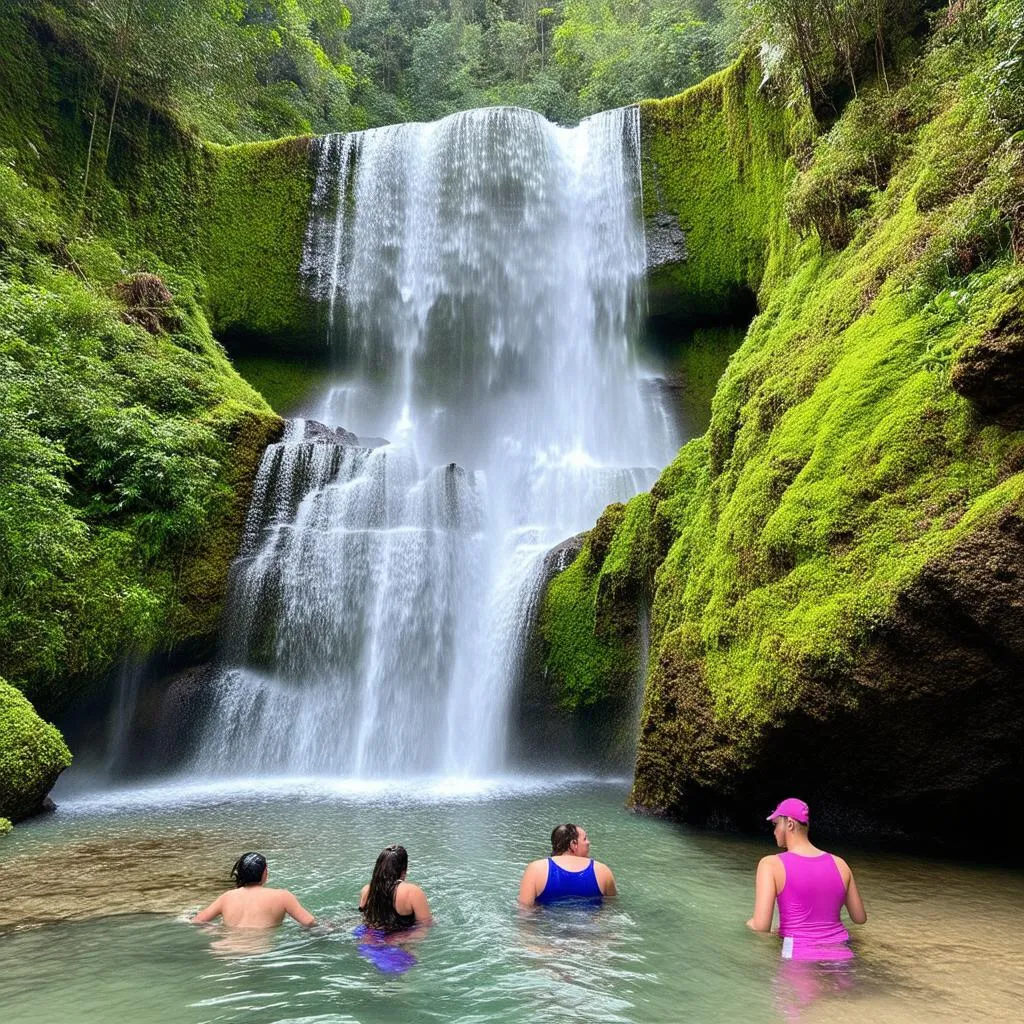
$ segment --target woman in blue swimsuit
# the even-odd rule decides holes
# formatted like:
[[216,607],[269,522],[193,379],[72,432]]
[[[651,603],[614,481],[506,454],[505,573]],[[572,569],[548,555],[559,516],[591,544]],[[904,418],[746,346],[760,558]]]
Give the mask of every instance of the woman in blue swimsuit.
[[552,853],[550,857],[532,862],[525,870],[520,884],[519,903],[525,907],[574,899],[598,901],[617,894],[614,876],[606,865],[589,857],[590,843],[586,830],[572,823],[556,826],[551,835]]

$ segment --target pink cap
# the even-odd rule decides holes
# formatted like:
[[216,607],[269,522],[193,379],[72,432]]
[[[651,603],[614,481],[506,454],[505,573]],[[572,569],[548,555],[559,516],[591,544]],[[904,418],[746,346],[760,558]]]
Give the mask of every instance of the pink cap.
[[774,811],[768,816],[767,821],[772,821],[780,817],[789,817],[807,825],[809,821],[809,809],[807,803],[797,798],[786,798],[780,802]]

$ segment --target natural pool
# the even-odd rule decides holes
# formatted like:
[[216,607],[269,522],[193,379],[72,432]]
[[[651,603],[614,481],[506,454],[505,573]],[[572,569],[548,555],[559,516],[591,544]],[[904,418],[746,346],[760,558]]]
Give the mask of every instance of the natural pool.
[[[747,932],[755,861],[772,843],[697,832],[625,811],[623,782],[519,780],[502,783],[387,784],[278,780],[159,787],[66,798],[55,815],[21,826],[0,844],[0,1002],[4,1020],[20,1024],[116,1021],[198,1024],[202,1022],[522,1022],[568,1020],[603,1022],[998,1021],[1019,1019],[1024,1000],[1024,879],[1017,873],[841,848],[853,865],[868,907],[870,923],[856,933],[857,964],[850,975],[791,978],[780,970],[777,941]],[[386,976],[361,957],[351,933],[357,896],[382,845],[399,841],[410,849],[410,875],[429,895],[438,924],[410,949],[419,963],[404,975]],[[514,903],[521,868],[544,852],[550,826],[566,819],[586,825],[595,855],[614,867],[622,897],[598,910],[566,909],[521,913]],[[292,888],[308,908],[336,926],[304,932],[291,922],[269,936],[186,925],[183,916],[220,892],[233,859],[246,849],[261,849],[270,859],[271,883]]]

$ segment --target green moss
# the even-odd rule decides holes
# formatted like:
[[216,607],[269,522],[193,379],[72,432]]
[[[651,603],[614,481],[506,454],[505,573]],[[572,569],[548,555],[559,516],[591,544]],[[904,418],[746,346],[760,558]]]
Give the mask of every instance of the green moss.
[[0,838],[10,832],[13,826],[11,822],[6,818],[0,817]]
[[266,355],[239,355],[233,357],[232,362],[237,372],[256,389],[279,414],[290,415],[300,408],[322,382],[326,372],[326,365],[321,361],[278,358]]
[[58,730],[40,719],[27,699],[4,680],[0,678],[0,816],[0,834],[7,830],[2,827],[4,819],[20,820],[37,811],[58,776],[71,762],[71,755]]
[[223,334],[237,333],[275,340],[287,350],[317,347],[316,318],[302,290],[300,267],[315,170],[310,159],[310,141],[308,137],[230,147],[208,147],[209,199],[203,215],[204,267],[208,287],[207,302],[214,330]]
[[785,217],[785,188],[795,172],[787,161],[797,124],[794,114],[780,102],[772,102],[759,93],[756,59],[749,56],[676,97],[641,103],[642,167],[645,218],[667,213],[676,217],[686,236],[687,259],[655,270],[649,284],[654,301],[696,321],[706,318],[732,319],[735,309],[749,307],[749,294],[774,285],[784,272],[796,243]]
[[544,673],[553,703],[564,711],[574,711],[600,704],[608,705],[609,713],[630,703],[638,662],[638,607],[644,602],[652,560],[649,532],[650,494],[641,494],[625,505],[610,505],[585,540],[582,550],[572,564],[552,580],[544,596],[539,619],[539,631],[543,647]]

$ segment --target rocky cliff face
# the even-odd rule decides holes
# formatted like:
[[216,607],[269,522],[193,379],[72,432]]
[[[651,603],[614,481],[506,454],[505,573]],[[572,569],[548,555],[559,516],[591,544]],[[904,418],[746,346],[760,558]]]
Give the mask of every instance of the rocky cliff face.
[[[673,214],[686,241],[679,261],[665,260],[653,275],[669,306],[686,318],[725,313],[743,292],[756,293],[759,312],[718,387],[708,433],[686,445],[653,489],[628,533],[620,515],[605,550],[629,568],[629,587],[600,587],[611,557],[595,558],[592,543],[548,588],[540,620],[573,609],[572,647],[607,641],[607,623],[635,616],[637,592],[651,601],[650,655],[632,801],[635,806],[706,824],[757,826],[778,797],[796,791],[815,807],[817,827],[835,834],[894,835],[944,842],[950,815],[979,816],[1000,831],[1010,830],[999,801],[1024,781],[1020,585],[1024,445],[1014,371],[1020,348],[1024,276],[1014,244],[1023,191],[1020,150],[1006,145],[980,94],[985,61],[945,38],[932,46],[900,91],[864,91],[831,132],[813,141],[804,116],[782,110],[743,63],[678,98],[642,107],[648,219]],[[591,658],[593,693],[613,688],[615,675]],[[557,665],[569,647],[548,630],[547,666]],[[856,161],[883,158],[886,166],[867,185]],[[887,126],[860,155],[868,124]],[[828,202],[845,191],[842,226]]]

